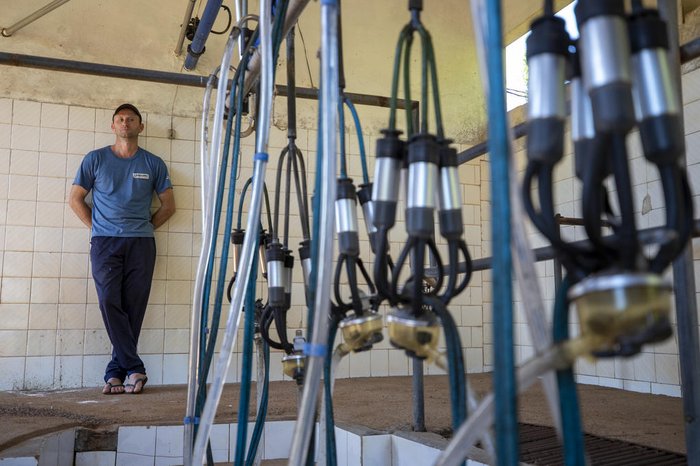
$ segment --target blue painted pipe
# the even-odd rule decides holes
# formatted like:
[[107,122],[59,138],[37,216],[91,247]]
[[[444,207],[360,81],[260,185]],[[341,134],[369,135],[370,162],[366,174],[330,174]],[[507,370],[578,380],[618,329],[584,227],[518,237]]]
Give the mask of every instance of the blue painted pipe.
[[[572,367],[557,371],[557,380],[559,393],[562,431],[565,465],[570,466],[585,466],[587,463],[586,459],[576,383]],[[570,284],[570,278],[565,278],[556,294],[555,305],[553,316],[553,340],[555,344],[569,339],[569,308],[567,298],[567,294]]]
[[223,0],[209,0],[206,6],[201,19],[199,23],[192,42],[187,49],[188,53],[184,63],[184,68],[189,71],[196,67],[199,57],[204,52],[204,47],[223,2]]
[[508,167],[509,163],[508,133],[503,66],[503,48],[501,18],[501,0],[486,1],[488,37],[486,42],[489,90],[488,114],[489,118],[489,145],[492,180],[491,184],[492,214],[494,224],[498,224],[499,228],[492,228],[493,262],[493,333],[495,412],[496,445],[498,453],[497,464],[501,466],[513,466],[518,464],[517,396],[514,361],[512,268],[509,185]]

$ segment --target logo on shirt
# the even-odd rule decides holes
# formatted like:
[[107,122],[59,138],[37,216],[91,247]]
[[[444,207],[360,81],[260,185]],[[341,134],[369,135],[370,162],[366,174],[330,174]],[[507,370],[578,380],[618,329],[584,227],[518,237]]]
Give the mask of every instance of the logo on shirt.
[[150,179],[150,175],[147,173],[138,173],[134,172],[133,174],[133,178],[137,179],[148,180]]

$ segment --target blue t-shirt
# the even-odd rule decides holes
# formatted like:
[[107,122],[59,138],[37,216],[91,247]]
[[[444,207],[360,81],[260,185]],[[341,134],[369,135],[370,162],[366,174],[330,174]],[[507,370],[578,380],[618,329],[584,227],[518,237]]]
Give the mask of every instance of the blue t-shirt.
[[172,187],[166,165],[161,158],[141,148],[130,158],[121,158],[114,154],[109,146],[89,152],[84,158],[73,182],[87,190],[92,190],[93,203],[92,214],[92,236],[137,237],[153,237],[153,226],[150,222],[151,216],[150,209],[154,191],[159,194]]

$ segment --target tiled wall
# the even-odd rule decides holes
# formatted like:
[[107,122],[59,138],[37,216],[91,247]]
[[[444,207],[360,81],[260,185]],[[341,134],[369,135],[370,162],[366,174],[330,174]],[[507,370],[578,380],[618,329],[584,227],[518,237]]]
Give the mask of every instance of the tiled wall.
[[[8,99],[0,99],[0,241],[2,245],[0,291],[0,389],[40,389],[99,386],[111,347],[101,320],[89,264],[89,233],[65,202],[81,158],[90,150],[114,143],[110,127],[112,110]],[[199,162],[199,121],[191,118],[154,114],[143,108],[145,128],[139,144],[162,157],[169,166],[177,205],[177,214],[156,233],[158,256],[150,301],[140,340],[140,349],[152,384],[186,383],[193,280],[201,245],[201,204]],[[454,300],[451,309],[459,326],[468,371],[483,371],[482,284],[480,274],[476,274],[469,289]],[[350,355],[339,366],[338,377],[406,375],[412,370],[409,358],[384,340],[369,352]],[[482,195],[480,161],[460,166],[467,242],[474,257],[482,257]],[[301,271],[295,266],[293,304],[288,316],[290,336],[306,322]],[[272,126],[269,152],[271,156],[267,177],[270,196],[274,199],[276,156],[287,143],[286,132]],[[307,177],[310,191],[313,185],[316,131],[299,130],[297,144],[305,155],[309,169]],[[253,137],[244,138],[236,196],[236,211],[242,185],[252,172]],[[358,183],[362,175],[356,138],[348,132],[348,173]],[[298,213],[292,196],[290,245],[296,251],[301,238]],[[396,255],[405,236],[403,212],[401,208],[391,237]],[[282,379],[281,354],[273,351],[270,375],[273,380]],[[238,379],[241,344],[239,337],[229,375],[231,382]],[[374,135],[366,135],[370,178],[373,172]],[[368,241],[361,232],[363,257],[371,271]],[[426,373],[440,373],[433,367],[428,367]]]
[[[579,382],[656,394],[680,396],[680,380],[675,308],[671,317],[675,335],[664,342],[645,346],[640,354],[630,358],[602,359],[595,361],[579,360],[576,367]],[[640,229],[663,225],[665,221],[663,195],[655,168],[645,162],[637,132],[629,136],[628,145],[635,200],[636,223]],[[683,75],[683,84],[688,176],[694,191],[695,218],[699,217],[700,205],[700,69]],[[571,144],[568,144],[565,156],[555,173],[554,189],[557,212],[568,217],[581,217],[580,192],[580,182],[575,178]],[[516,286],[515,317],[516,357],[519,362],[532,357],[534,350]],[[547,313],[550,319],[554,293],[554,267],[552,261],[537,263],[537,268]],[[526,162],[523,138],[516,143],[514,159],[519,169],[521,179]],[[487,320],[484,326],[485,355],[487,368],[491,366],[491,320]],[[565,238],[582,239],[586,236],[582,227],[561,227]],[[546,246],[547,242],[527,221],[532,247]],[[693,243],[696,280],[700,279],[700,240],[696,239]],[[576,312],[571,311],[571,334],[578,334]],[[642,200],[648,195],[651,201],[651,210],[642,215]],[[485,319],[491,318],[485,302]],[[490,296],[484,291],[485,301]],[[484,236],[488,226],[484,224]]]

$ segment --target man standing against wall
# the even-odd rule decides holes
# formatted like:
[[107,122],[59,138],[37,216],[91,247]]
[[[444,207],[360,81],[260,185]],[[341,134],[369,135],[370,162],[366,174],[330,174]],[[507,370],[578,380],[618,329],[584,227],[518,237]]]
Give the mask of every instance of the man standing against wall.
[[[91,229],[90,258],[101,314],[113,348],[112,357],[105,369],[103,394],[140,393],[147,382],[146,369],[137,352],[137,344],[149,297],[156,256],[154,230],[164,224],[175,212],[174,196],[167,168],[162,159],[138,146],[138,137],[144,128],[140,112],[132,104],[122,104],[114,111],[111,127],[116,137],[115,144],[92,151],[85,156],[77,173],[69,197],[69,205],[83,223]],[[160,207],[151,215],[151,204],[154,191],[160,200]],[[92,191],[92,208],[86,203],[86,196]]]

